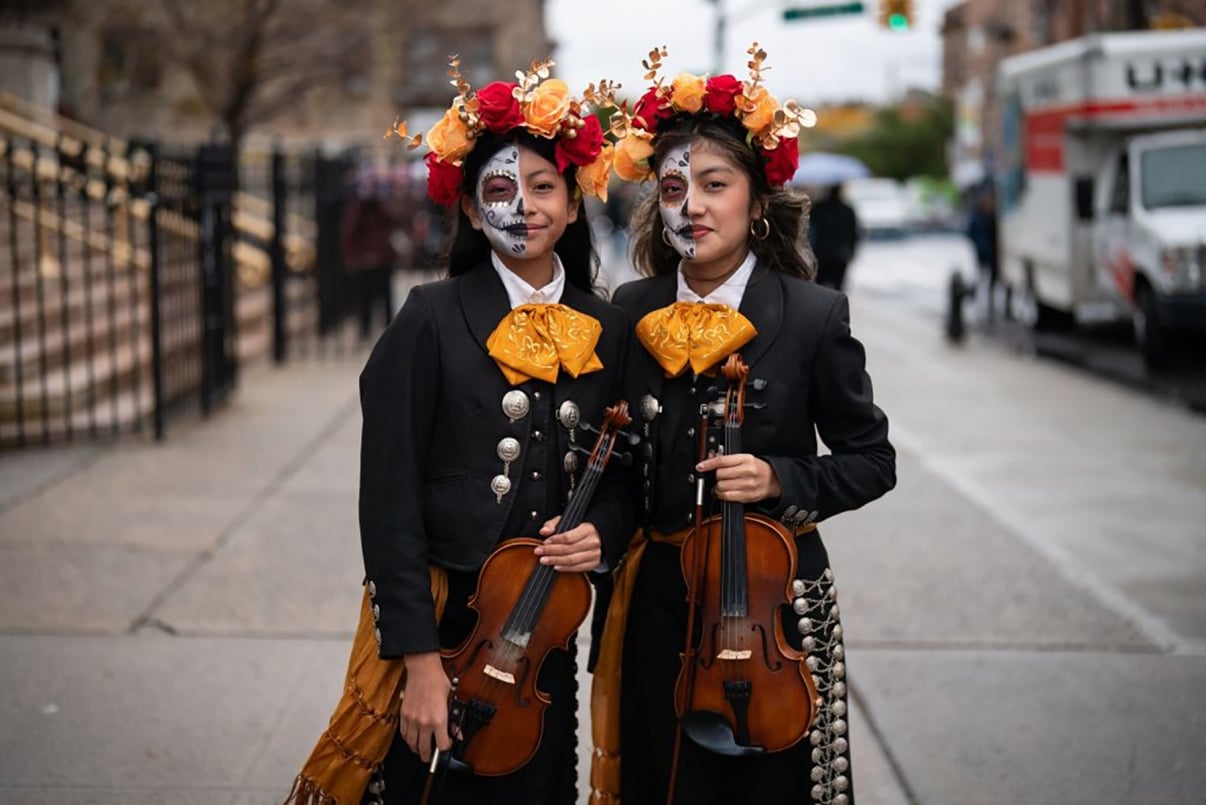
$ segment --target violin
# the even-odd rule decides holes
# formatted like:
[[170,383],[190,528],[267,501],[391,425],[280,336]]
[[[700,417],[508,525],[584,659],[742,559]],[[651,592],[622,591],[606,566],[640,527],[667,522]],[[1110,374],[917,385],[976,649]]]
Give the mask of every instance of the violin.
[[[441,761],[448,768],[490,777],[515,772],[533,757],[541,741],[545,711],[552,700],[535,685],[545,657],[554,647],[570,650],[572,637],[587,615],[591,601],[591,586],[584,572],[563,573],[540,563],[533,550],[543,543],[538,539],[520,538],[502,543],[483,563],[475,593],[467,605],[479,614],[474,629],[457,649],[441,651],[443,665],[452,683],[449,713],[449,731],[454,737],[453,747]],[[556,534],[566,533],[582,523],[606,466],[631,419],[625,400],[607,408],[604,421],[578,484],[558,524]],[[432,761],[432,773],[441,762],[439,756]],[[594,430],[582,423],[583,430]]]
[[[781,609],[792,604],[797,555],[793,534],[775,519],[745,511],[743,504],[724,500],[721,513],[703,519],[703,479],[697,485],[696,526],[682,546],[681,563],[688,590],[687,638],[675,691],[675,707],[681,733],[706,750],[726,756],[748,756],[780,751],[795,745],[807,735],[819,705],[815,682],[805,664],[806,654],[786,642]],[[748,368],[737,353],[728,358],[723,371],[728,383],[723,412],[723,453],[742,453],[741,436]],[[701,433],[701,457],[706,457],[709,416],[705,405]]]

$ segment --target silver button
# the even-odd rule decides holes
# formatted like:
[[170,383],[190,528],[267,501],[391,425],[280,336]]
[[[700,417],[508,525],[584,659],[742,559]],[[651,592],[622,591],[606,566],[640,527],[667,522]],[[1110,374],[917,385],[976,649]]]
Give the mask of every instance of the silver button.
[[532,471],[530,474],[530,478],[534,481],[539,481],[542,477],[542,473],[539,471]]
[[374,636],[376,641],[379,646],[382,641],[382,637],[381,632],[379,628],[374,628]]
[[532,438],[536,441],[543,441],[544,437],[543,431],[538,429],[533,431]]
[[568,473],[572,473],[577,471],[579,464],[579,458],[577,454],[571,451],[565,454],[563,460],[563,468]]
[[491,484],[491,490],[499,497],[505,496],[511,489],[512,484],[509,478],[504,475],[500,474],[493,477]]
[[696,479],[695,475],[693,473],[688,474],[687,479],[688,483],[693,484],[694,484]]
[[535,391],[532,396],[535,401],[540,401],[542,397],[541,392],[537,391]]
[[370,598],[375,598],[377,593],[377,589],[374,581],[370,580],[368,583],[368,592]]
[[557,418],[560,423],[568,429],[572,429],[576,428],[580,420],[580,410],[577,404],[571,400],[567,400],[561,404],[557,412]]
[[532,521],[535,521],[539,519],[539,514],[537,511],[533,510],[529,512],[529,516]]
[[641,398],[639,406],[642,418],[647,422],[652,421],[661,411],[661,405],[657,398],[652,395],[646,394]]
[[380,610],[379,605],[374,604],[372,607],[372,614],[374,621],[378,621],[380,618]]
[[513,462],[521,455],[521,446],[519,441],[512,437],[505,437],[498,442],[496,453],[499,459],[505,462]]
[[694,427],[690,427],[687,431],[687,435],[688,437],[692,437],[696,434],[696,430]]
[[502,410],[511,422],[517,421],[525,417],[528,413],[530,409],[530,403],[526,394],[522,390],[514,389],[505,394],[502,399]]

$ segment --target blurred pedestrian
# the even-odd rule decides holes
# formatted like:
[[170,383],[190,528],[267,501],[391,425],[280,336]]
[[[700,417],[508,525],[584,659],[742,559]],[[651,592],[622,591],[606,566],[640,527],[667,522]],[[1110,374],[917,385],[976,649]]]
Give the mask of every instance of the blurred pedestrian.
[[854,256],[859,238],[859,225],[855,211],[841,196],[842,185],[834,185],[829,187],[824,196],[813,205],[810,215],[809,226],[810,241],[817,260],[817,283],[838,290],[843,290],[847,269]]
[[991,185],[987,183],[976,192],[972,209],[969,216],[966,234],[973,244],[980,273],[980,287],[985,287],[987,319],[991,321],[995,314],[995,298],[998,281],[998,232],[995,191]]
[[383,312],[383,327],[389,324],[394,312],[392,277],[396,256],[393,237],[395,220],[386,198],[387,188],[379,185],[371,175],[358,182],[355,195],[346,205],[340,227],[340,246],[345,270],[354,275],[361,337],[366,340],[371,337],[375,308]]

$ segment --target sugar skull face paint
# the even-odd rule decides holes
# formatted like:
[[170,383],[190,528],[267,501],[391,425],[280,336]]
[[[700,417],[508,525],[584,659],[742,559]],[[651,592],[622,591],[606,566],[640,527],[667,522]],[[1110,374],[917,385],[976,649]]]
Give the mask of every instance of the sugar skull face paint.
[[528,252],[528,237],[524,196],[520,175],[518,146],[508,144],[488,160],[482,169],[477,186],[476,199],[481,216],[482,230],[495,250],[501,254],[522,257]]
[[667,154],[658,169],[660,212],[668,241],[685,260],[695,259],[696,245],[687,211],[691,189],[690,144],[671,149]]

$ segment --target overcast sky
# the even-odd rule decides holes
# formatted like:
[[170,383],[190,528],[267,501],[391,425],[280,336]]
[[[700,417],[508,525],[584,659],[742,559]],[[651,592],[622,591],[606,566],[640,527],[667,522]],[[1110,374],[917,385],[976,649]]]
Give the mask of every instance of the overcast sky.
[[[958,0],[915,0],[915,28],[904,35],[885,31],[876,25],[875,0],[863,3],[868,10],[861,15],[785,22],[781,16],[784,7],[837,3],[845,0],[721,0],[729,16],[723,72],[746,78],[746,50],[755,39],[768,53],[771,70],[766,76],[770,90],[781,99],[794,98],[804,106],[844,100],[884,101],[898,96],[909,87],[938,88],[941,76],[941,41],[938,33],[943,10]],[[556,43],[556,71],[577,94],[589,82],[605,77],[623,83],[625,96],[646,85],[639,62],[652,47],[666,44],[671,52],[664,71],[671,78],[680,71],[712,72],[716,5],[704,0],[546,0],[548,34]]]

